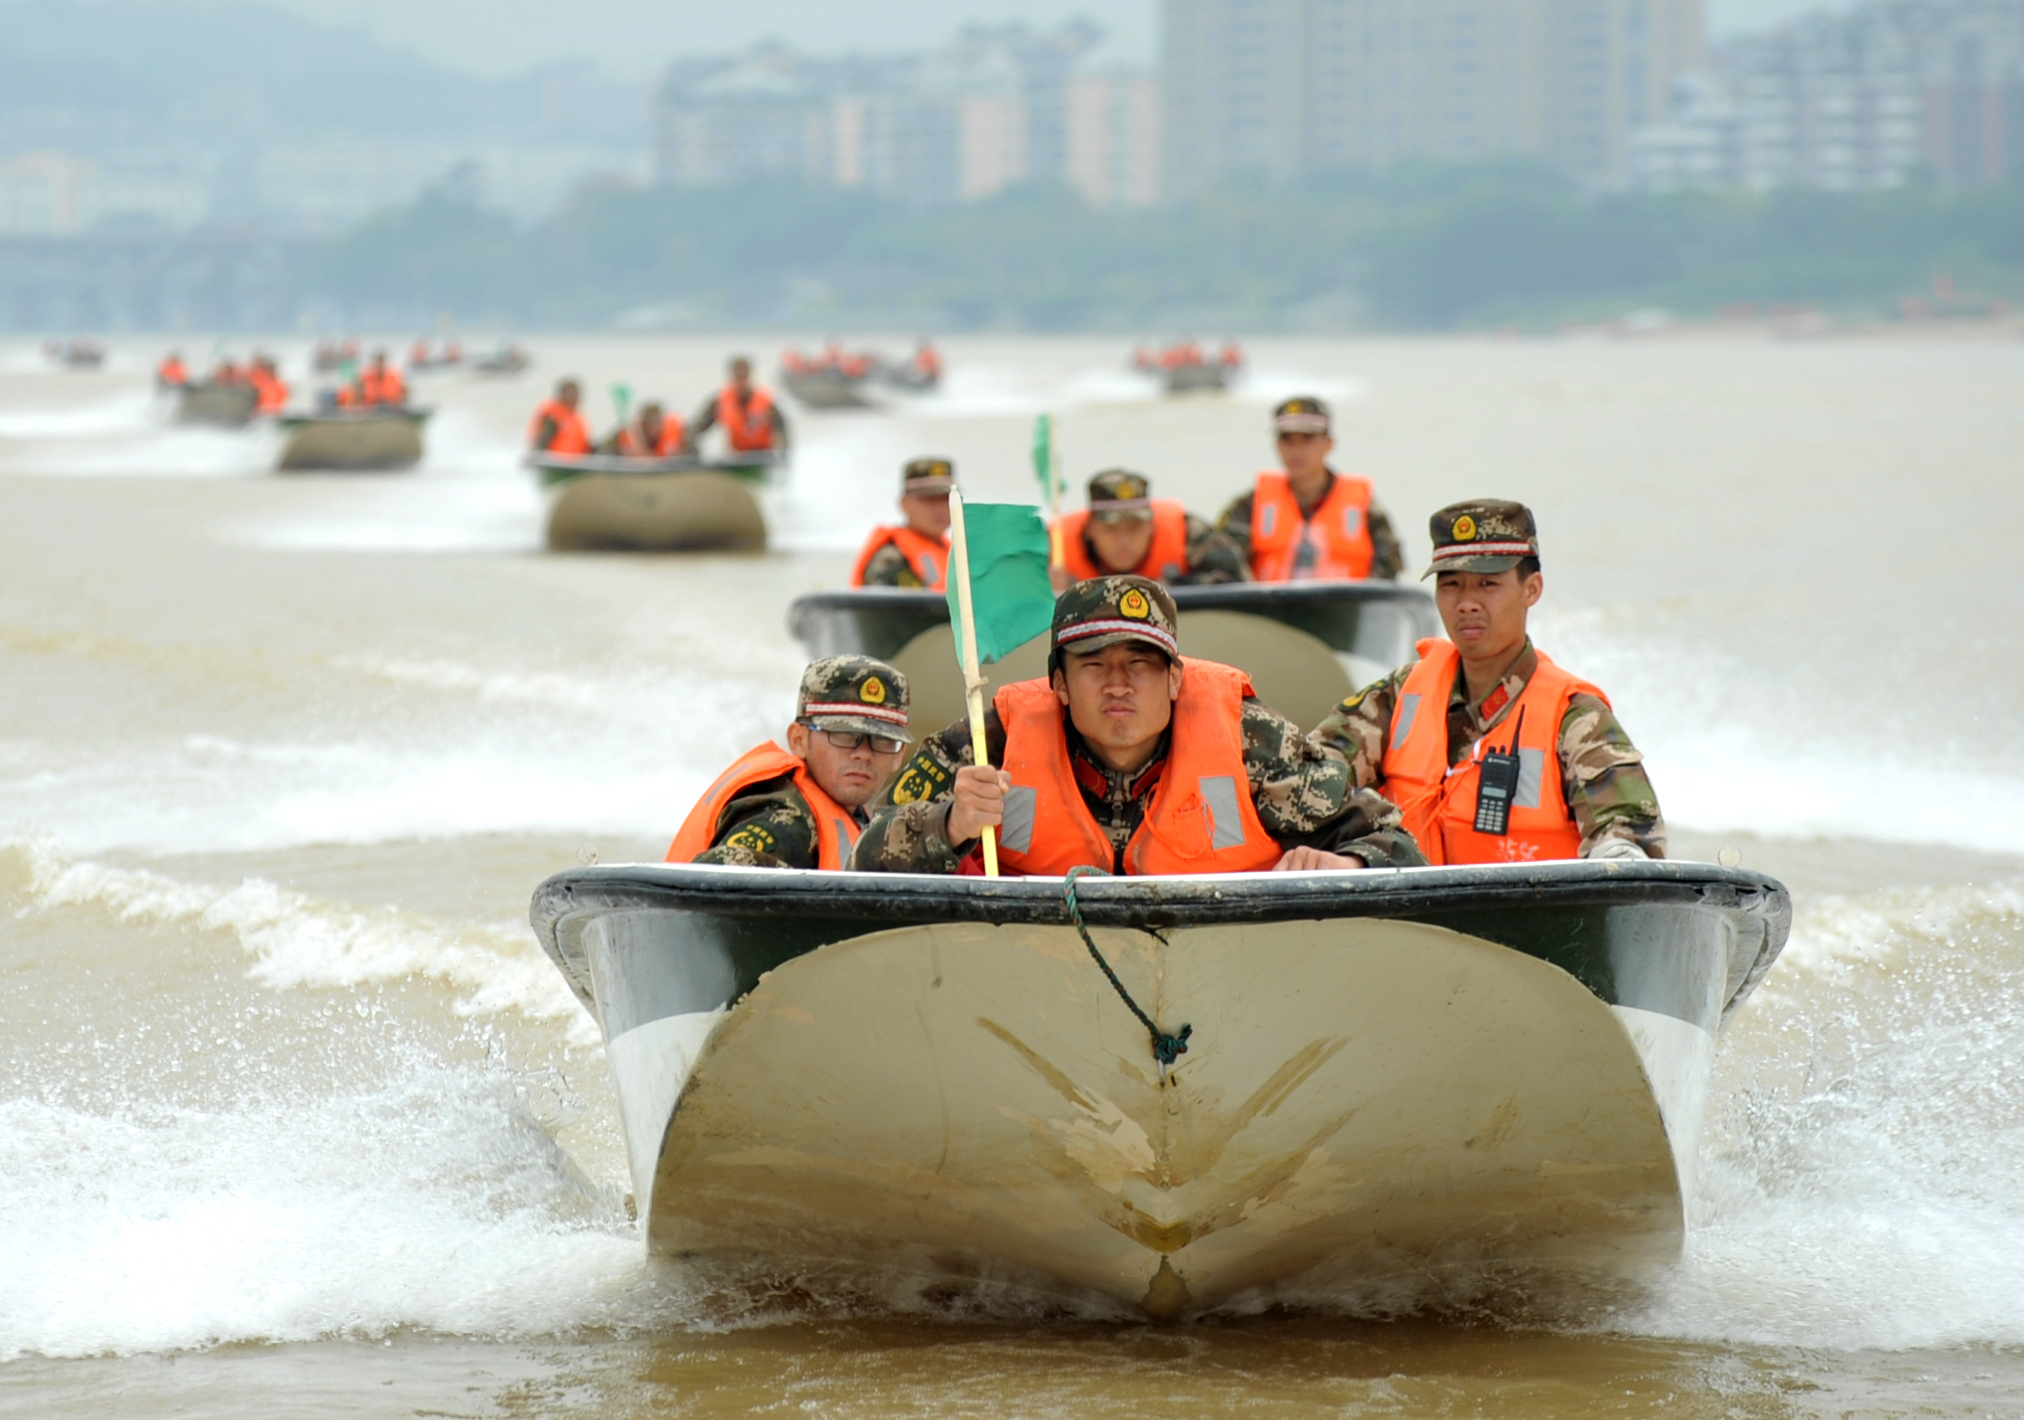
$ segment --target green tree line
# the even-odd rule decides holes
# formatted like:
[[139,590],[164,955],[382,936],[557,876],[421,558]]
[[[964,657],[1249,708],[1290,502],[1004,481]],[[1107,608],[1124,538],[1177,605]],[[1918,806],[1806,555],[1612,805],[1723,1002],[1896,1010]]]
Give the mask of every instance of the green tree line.
[[550,218],[522,224],[452,188],[433,191],[307,256],[303,294],[348,305],[446,310],[469,322],[594,327],[630,318],[638,324],[1133,330],[1413,328],[1532,325],[1657,305],[1693,315],[1748,301],[1884,313],[1944,275],[1959,289],[2014,301],[2024,297],[2024,188],[1947,191],[1926,183],[1883,193],[1591,195],[1524,164],[1424,169],[1287,188],[1225,188],[1186,205],[1137,210],[1093,209],[1066,190],[1028,186],[973,205],[920,208],[866,194],[766,183],[705,190],[608,186],[586,191]]

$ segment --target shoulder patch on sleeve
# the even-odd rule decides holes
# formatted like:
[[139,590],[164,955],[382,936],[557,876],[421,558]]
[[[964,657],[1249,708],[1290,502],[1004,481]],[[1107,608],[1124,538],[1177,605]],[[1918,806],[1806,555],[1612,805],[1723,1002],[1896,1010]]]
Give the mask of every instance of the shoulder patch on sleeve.
[[894,805],[903,805],[932,799],[951,784],[953,777],[950,771],[924,752],[917,755],[895,782],[891,795]]
[[757,854],[771,853],[777,848],[779,840],[772,831],[755,822],[744,825],[724,840],[724,846],[742,848]]

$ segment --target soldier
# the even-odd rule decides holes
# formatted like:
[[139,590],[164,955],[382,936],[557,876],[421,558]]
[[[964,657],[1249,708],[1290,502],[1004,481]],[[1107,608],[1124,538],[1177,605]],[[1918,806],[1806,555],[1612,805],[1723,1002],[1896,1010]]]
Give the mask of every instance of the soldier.
[[898,505],[906,520],[898,526],[883,525],[875,528],[861,552],[850,579],[853,587],[880,586],[941,591],[946,587],[949,554],[950,494],[956,485],[952,462],[945,458],[925,457],[912,460],[902,469],[902,490]]
[[1096,474],[1088,483],[1089,509],[1067,514],[1060,521],[1065,567],[1054,569],[1059,592],[1073,582],[1105,575],[1140,575],[1172,585],[1203,585],[1250,580],[1244,552],[1228,538],[1173,500],[1151,499],[1147,477],[1129,470],[1113,469]]
[[951,873],[976,849],[984,826],[999,828],[1000,860],[1011,872],[1054,876],[1080,864],[1125,874],[1198,873],[1419,865],[1423,860],[1390,803],[1351,784],[1345,760],[1303,736],[1292,722],[1253,699],[1248,677],[1230,667],[1178,656],[1175,605],[1166,589],[1151,579],[1114,575],[1080,583],[1059,597],[1052,625],[1048,678],[1003,687],[985,714],[989,766],[975,766],[967,719],[927,739],[884,797],[853,856],[852,867],[868,871]]
[[866,821],[865,806],[884,790],[908,742],[908,684],[900,671],[869,657],[846,655],[811,662],[802,676],[796,718],[788,729],[786,750],[770,740],[747,753],[720,777],[701,798],[671,844],[666,861],[834,870],[844,867]]
[[1320,399],[1302,396],[1287,400],[1273,412],[1281,469],[1259,473],[1252,492],[1236,499],[1222,515],[1218,525],[1247,556],[1254,579],[1264,581],[1396,579],[1403,567],[1401,546],[1367,479],[1333,472],[1326,462],[1334,447],[1328,408]]
[[1357,785],[1377,788],[1403,810],[1405,824],[1433,863],[1476,863],[1576,858],[1635,859],[1664,857],[1666,835],[1656,796],[1636,750],[1599,689],[1570,675],[1532,646],[1526,618],[1544,591],[1535,522],[1530,510],[1515,502],[1476,500],[1446,507],[1431,518],[1437,603],[1449,640],[1421,640],[1418,661],[1346,699],[1311,737],[1349,759]]
[[790,432],[771,390],[754,384],[750,359],[734,357],[728,364],[728,380],[718,393],[702,406],[688,428],[692,442],[698,442],[709,429],[720,425],[732,452],[785,451]]

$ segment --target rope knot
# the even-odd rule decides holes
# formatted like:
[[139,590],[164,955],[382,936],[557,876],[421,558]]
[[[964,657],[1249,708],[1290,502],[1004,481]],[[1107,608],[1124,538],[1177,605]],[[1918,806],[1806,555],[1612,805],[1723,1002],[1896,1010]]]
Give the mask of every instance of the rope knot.
[[1178,1033],[1165,1033],[1135,1001],[1095,944],[1085,924],[1076,894],[1076,884],[1079,878],[1109,876],[1099,869],[1087,866],[1076,866],[1067,873],[1065,883],[1065,906],[1088,951],[1125,1005],[1148,1032],[1154,1056],[1163,1073],[1188,1051],[1188,1041],[1192,1034],[1192,1025],[1184,1023]]

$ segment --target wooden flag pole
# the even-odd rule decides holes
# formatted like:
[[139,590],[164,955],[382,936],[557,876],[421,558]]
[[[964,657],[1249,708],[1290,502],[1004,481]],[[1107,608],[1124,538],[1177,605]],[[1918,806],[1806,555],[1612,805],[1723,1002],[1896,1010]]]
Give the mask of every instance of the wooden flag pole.
[[[973,745],[973,763],[989,768],[983,697],[984,683],[980,670],[962,495],[953,489],[950,496],[951,572],[956,580],[962,651],[962,664]],[[997,878],[999,874],[995,828],[985,825],[981,837],[986,878]]]

